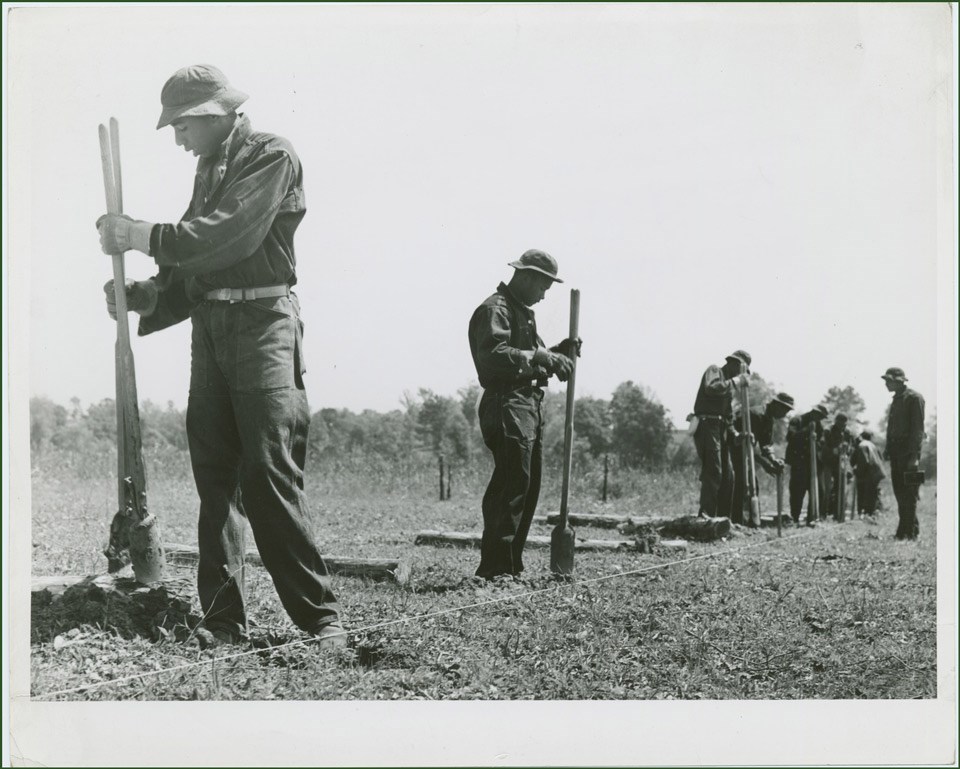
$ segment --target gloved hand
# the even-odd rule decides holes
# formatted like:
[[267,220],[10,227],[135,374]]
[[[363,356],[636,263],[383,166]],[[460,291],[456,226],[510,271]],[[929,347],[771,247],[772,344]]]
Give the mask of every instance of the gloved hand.
[[547,370],[550,374],[555,374],[561,382],[565,382],[569,377],[573,369],[573,361],[569,358],[559,353],[550,351],[544,348],[538,348],[531,360],[531,364],[535,366],[540,366]]
[[[128,311],[134,311],[143,316],[149,315],[155,310],[158,299],[158,292],[155,282],[151,280],[143,281],[135,281],[127,277],[125,285],[127,306]],[[117,314],[114,282],[111,278],[104,286],[108,314],[116,321]]]
[[578,337],[574,339],[568,337],[556,345],[550,348],[551,352],[559,353],[571,359],[574,357],[574,347],[577,358],[581,356],[582,339]]
[[150,249],[149,244],[153,223],[133,219],[127,215],[117,214],[107,214],[100,217],[96,222],[96,226],[100,234],[100,240],[103,253],[111,255],[121,253],[131,250],[137,250],[149,255]]

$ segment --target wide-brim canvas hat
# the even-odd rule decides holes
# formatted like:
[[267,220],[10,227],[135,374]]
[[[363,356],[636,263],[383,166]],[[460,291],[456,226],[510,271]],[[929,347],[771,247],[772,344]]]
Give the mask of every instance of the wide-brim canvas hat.
[[750,354],[743,350],[736,350],[725,358],[728,360],[735,360],[741,363],[744,368],[748,370],[752,362],[752,358]]
[[530,249],[522,254],[519,259],[508,264],[513,268],[519,270],[530,270],[538,272],[550,278],[555,282],[560,283],[564,282],[557,277],[558,271],[558,263],[552,256],[543,251],[535,249]]
[[784,392],[776,394],[771,400],[771,403],[777,403],[782,405],[789,410],[793,410],[795,407],[795,402],[794,397]]
[[889,367],[882,376],[882,379],[886,380],[903,381],[907,381],[907,378],[903,369],[899,367]]
[[157,125],[159,129],[183,117],[211,115],[219,116],[228,115],[249,98],[247,94],[232,87],[223,73],[214,66],[201,64],[184,67],[173,74],[164,85],[161,94],[162,111]]

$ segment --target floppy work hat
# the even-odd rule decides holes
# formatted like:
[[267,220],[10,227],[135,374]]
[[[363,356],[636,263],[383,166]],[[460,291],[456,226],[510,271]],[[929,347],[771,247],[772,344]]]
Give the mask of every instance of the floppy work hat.
[[734,360],[739,361],[747,370],[751,366],[752,359],[751,355],[747,352],[743,350],[737,350],[725,357],[728,360]]
[[543,251],[535,249],[530,249],[522,254],[520,258],[508,265],[518,270],[530,270],[538,272],[551,278],[554,282],[561,283],[564,281],[557,277],[558,269],[558,263],[553,257]]
[[772,403],[778,403],[786,407],[792,411],[795,407],[794,397],[784,392],[776,394],[771,400]]
[[907,378],[903,369],[899,367],[889,367],[881,378],[885,380],[907,381]]
[[159,129],[182,117],[213,115],[220,116],[229,114],[249,98],[246,94],[232,87],[223,73],[216,67],[201,64],[184,67],[173,74],[164,85],[161,94],[162,111],[157,125]]

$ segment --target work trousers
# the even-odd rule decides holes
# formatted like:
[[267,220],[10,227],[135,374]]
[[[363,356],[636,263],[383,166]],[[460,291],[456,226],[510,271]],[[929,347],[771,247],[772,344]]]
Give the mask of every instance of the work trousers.
[[857,501],[858,513],[865,515],[876,515],[879,496],[879,480],[872,480],[869,478],[858,478],[856,482],[857,484]]
[[890,455],[890,472],[891,480],[898,507],[899,520],[896,535],[896,539],[916,539],[919,534],[919,525],[916,513],[916,509],[919,498],[919,485],[907,485],[904,475],[906,471],[917,471],[918,461],[915,455]]
[[[730,513],[729,517],[733,523],[752,525],[758,525],[757,522],[751,522],[749,512],[750,508],[748,488],[744,471],[743,462],[744,458],[742,445],[731,442],[730,449],[731,464],[733,471],[733,483]],[[754,495],[759,496],[759,480],[754,478]],[[762,469],[761,463],[755,460],[755,468]]]
[[840,475],[837,465],[837,460],[833,458],[823,469],[822,475],[824,484],[824,491],[827,501],[827,508],[821,511],[821,517],[831,516],[839,520],[842,516],[838,516],[838,496],[841,490],[842,484],[846,484],[847,478]]
[[732,509],[734,481],[734,470],[726,433],[726,425],[719,419],[701,419],[694,435],[695,446],[701,463],[699,512],[711,517],[722,516],[728,517],[735,513]]
[[[808,466],[799,464],[791,466],[789,486],[789,498],[791,515],[795,523],[799,523],[803,508],[804,497],[808,495],[810,483],[810,470]],[[817,477],[819,512],[819,518],[824,519],[827,513],[826,508],[826,499],[824,479],[822,473],[818,473]],[[807,519],[808,523],[814,521],[812,504],[808,501],[808,508]]]
[[244,517],[248,520],[264,566],[270,574],[283,606],[297,627],[311,633],[339,619],[339,607],[331,588],[329,574],[314,541],[307,516],[303,477],[310,415],[303,383],[302,329],[296,297],[292,296],[239,302],[207,301],[193,310],[191,381],[187,412],[187,432],[195,482],[200,499],[198,591],[207,624],[235,632],[245,630],[247,621],[244,597]]
[[542,390],[531,386],[505,392],[485,390],[479,405],[479,419],[482,436],[494,459],[494,469],[482,500],[483,528],[480,563],[475,575],[487,578],[503,575],[519,575],[524,569],[522,555],[539,497],[542,465]]

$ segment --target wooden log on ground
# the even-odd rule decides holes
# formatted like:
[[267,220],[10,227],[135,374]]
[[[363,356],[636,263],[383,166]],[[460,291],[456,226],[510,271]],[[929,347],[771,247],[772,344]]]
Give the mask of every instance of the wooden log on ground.
[[[323,555],[324,562],[331,573],[343,576],[366,577],[376,580],[394,580],[402,585],[408,581],[410,573],[409,564],[394,558],[352,558]],[[164,546],[168,562],[193,565],[199,561],[198,547],[178,544],[168,544]],[[256,548],[247,548],[245,557],[246,563],[262,566],[262,560]]]
[[[414,544],[419,545],[444,546],[445,545],[472,548],[479,548],[481,543],[482,535],[478,533],[471,533],[430,530],[425,530],[418,533],[415,538]],[[574,548],[578,551],[623,551],[636,549],[634,542],[626,540],[595,540],[577,540]],[[526,546],[532,548],[549,548],[551,544],[551,537],[532,535],[526,539]]]
[[704,542],[715,541],[729,535],[731,528],[731,520],[726,517],[710,517],[686,516],[668,522],[658,527],[661,536],[668,537],[681,537],[688,540]]
[[[572,526],[590,527],[608,529],[615,529],[619,526],[628,521],[628,517],[621,515],[574,513],[568,513],[568,523]],[[544,518],[543,522],[547,525],[557,525],[559,521],[559,513],[548,513]]]

